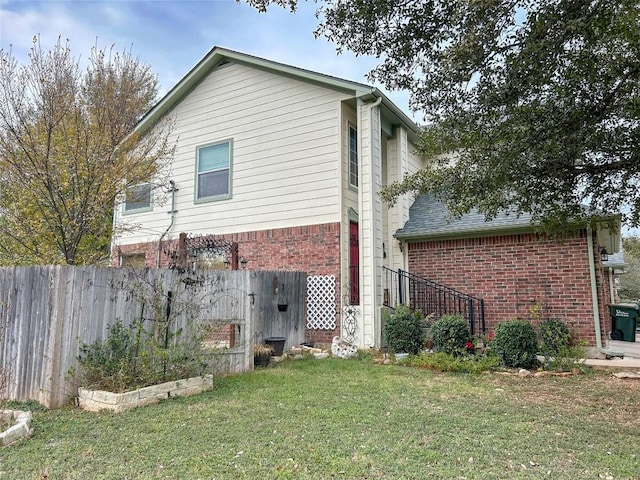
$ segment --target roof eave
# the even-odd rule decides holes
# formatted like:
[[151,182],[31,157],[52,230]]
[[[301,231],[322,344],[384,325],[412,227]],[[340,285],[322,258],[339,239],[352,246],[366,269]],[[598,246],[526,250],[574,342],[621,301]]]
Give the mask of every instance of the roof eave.
[[372,93],[375,97],[382,98],[382,104],[387,108],[398,123],[406,127],[408,136],[411,143],[416,144],[418,138],[420,133],[420,127],[396,105],[381,91],[378,88],[372,87]]
[[428,233],[407,233],[405,234],[396,232],[393,236],[399,240],[408,241],[419,241],[442,240],[469,238],[486,237],[498,235],[503,235],[529,233],[534,233],[538,231],[535,225],[523,225],[521,226],[511,226],[484,228],[480,228],[469,230],[448,231]]

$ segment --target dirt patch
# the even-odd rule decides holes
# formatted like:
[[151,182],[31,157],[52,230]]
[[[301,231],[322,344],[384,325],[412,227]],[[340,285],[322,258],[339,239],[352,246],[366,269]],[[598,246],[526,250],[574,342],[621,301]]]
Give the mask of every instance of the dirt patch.
[[610,373],[597,372],[592,374],[578,375],[567,377],[548,376],[538,377],[502,376],[487,375],[486,381],[497,389],[502,389],[509,393],[517,396],[520,401],[532,405],[545,406],[560,406],[567,411],[575,413],[579,412],[585,418],[595,419],[605,417],[618,422],[622,425],[636,426],[640,424],[640,381],[634,378],[618,378]]

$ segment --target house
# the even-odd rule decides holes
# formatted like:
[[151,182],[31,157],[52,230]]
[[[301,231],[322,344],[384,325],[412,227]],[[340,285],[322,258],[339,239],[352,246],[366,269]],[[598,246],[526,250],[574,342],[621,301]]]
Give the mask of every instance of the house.
[[531,319],[557,318],[564,321],[572,333],[589,344],[602,353],[615,354],[617,350],[607,350],[611,322],[608,305],[615,302],[614,279],[614,267],[621,266],[606,254],[618,252],[620,245],[620,225],[612,233],[605,227],[594,232],[584,228],[562,238],[552,238],[538,231],[528,215],[515,216],[502,213],[489,222],[477,210],[458,218],[450,218],[445,206],[431,195],[420,195],[411,207],[409,220],[395,233],[395,237],[407,246],[407,269],[413,274],[465,292],[470,296],[483,299],[486,328],[490,332],[499,323],[516,317]]
[[620,299],[618,294],[618,290],[620,286],[619,276],[627,272],[626,271],[628,264],[624,259],[624,254],[621,243],[617,252],[613,253],[608,252],[602,255],[602,269],[608,283],[609,292],[608,301],[613,304],[619,303]]
[[560,241],[539,234],[528,216],[501,216],[488,223],[477,213],[450,220],[443,206],[429,196],[404,196],[391,208],[379,199],[380,188],[424,167],[424,160],[414,153],[419,128],[380,91],[372,87],[221,48],[215,47],[141,120],[136,130],[142,134],[167,115],[176,123],[171,137],[177,146],[166,185],[145,184],[135,187],[114,213],[115,227],[136,226],[113,238],[113,265],[169,266],[177,260],[223,268],[231,251],[234,265],[256,270],[298,270],[308,272],[306,341],[328,343],[337,334],[361,347],[382,346],[383,310],[398,303],[410,303],[428,313],[464,312],[475,334],[492,330],[497,323],[516,317],[562,318],[574,333],[606,354],[611,290],[599,252],[604,248],[610,253],[618,251],[619,232],[580,230]]
[[170,115],[176,123],[171,138],[177,145],[166,185],[157,186],[152,183],[137,186],[115,210],[115,227],[136,226],[114,237],[112,248],[114,265],[168,266],[180,246],[181,233],[200,239],[212,236],[237,248],[237,255],[248,269],[308,271],[307,341],[330,342],[334,335],[342,335],[361,347],[380,345],[382,326],[382,265],[394,269],[403,267],[403,253],[393,235],[408,218],[411,198],[405,197],[389,209],[377,195],[382,186],[422,168],[423,161],[413,153],[418,127],[377,88],[215,47],[144,116],[135,130],[142,134],[165,116]]

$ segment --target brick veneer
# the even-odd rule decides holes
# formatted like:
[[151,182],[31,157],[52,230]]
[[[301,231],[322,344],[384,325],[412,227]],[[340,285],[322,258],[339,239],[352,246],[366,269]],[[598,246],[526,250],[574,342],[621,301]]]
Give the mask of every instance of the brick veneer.
[[[306,341],[329,343],[340,331],[338,310],[340,303],[340,223],[323,224],[245,232],[218,236],[227,240],[238,243],[238,255],[248,260],[247,269],[255,270],[306,271],[308,275],[336,275],[336,330],[306,330]],[[113,265],[119,265],[119,256],[144,252],[146,266],[156,266],[157,252],[157,243],[120,245],[113,253]],[[168,242],[163,242],[163,251],[175,249],[176,239]],[[170,258],[161,252],[160,266],[165,267],[169,265]]]
[[[595,335],[586,233],[584,231],[570,238],[558,241],[539,234],[529,233],[478,238],[414,242],[408,244],[409,272],[427,278],[485,300],[485,314],[488,331],[492,331],[498,323],[517,317],[532,319],[531,306],[541,303],[541,318],[558,318],[564,321],[575,336],[586,341],[591,345],[595,345]],[[599,308],[603,336],[609,331],[608,297],[599,257],[596,252],[596,264]],[[594,252],[598,251],[594,242]]]

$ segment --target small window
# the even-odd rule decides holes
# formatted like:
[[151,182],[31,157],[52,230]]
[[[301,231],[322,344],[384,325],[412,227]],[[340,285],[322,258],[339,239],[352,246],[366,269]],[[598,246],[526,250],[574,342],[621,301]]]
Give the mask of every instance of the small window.
[[142,268],[146,266],[146,255],[143,253],[135,253],[133,254],[123,254],[121,257],[121,266],[124,267]]
[[353,125],[349,124],[348,131],[349,129],[349,186],[353,188],[358,188],[358,157],[357,134],[357,129]]
[[128,212],[152,209],[151,208],[151,195],[152,185],[148,183],[136,185],[126,189],[124,211]]
[[221,270],[227,269],[227,256],[223,252],[219,252],[206,250],[202,250],[197,252],[195,256],[194,267],[198,269]]
[[231,191],[230,173],[231,157],[231,142],[227,141],[221,143],[197,148],[197,171],[196,200],[208,200],[229,198]]

